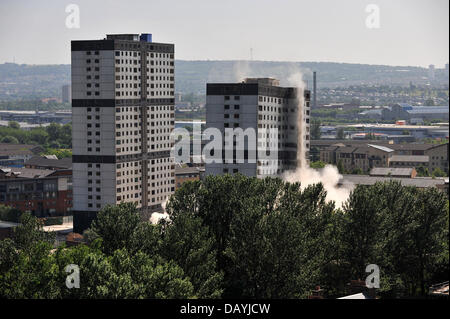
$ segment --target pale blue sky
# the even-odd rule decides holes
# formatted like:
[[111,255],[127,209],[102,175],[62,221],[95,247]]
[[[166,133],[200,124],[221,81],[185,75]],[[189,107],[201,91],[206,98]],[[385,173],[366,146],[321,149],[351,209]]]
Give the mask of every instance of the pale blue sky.
[[[101,39],[107,33],[152,33],[154,41],[175,43],[176,59],[199,60],[211,60],[250,59],[250,48],[253,48],[253,60],[290,61],[321,61],[378,64],[427,66],[434,63],[440,69],[449,61],[449,0],[225,0],[68,0],[0,0],[0,63],[11,62],[15,58],[16,63],[39,64],[51,64],[70,63],[70,39]],[[65,6],[71,3],[78,4],[80,9],[80,29],[66,29],[65,24],[66,15]],[[366,16],[365,7],[372,3],[380,7],[380,29],[368,29],[365,24]]]

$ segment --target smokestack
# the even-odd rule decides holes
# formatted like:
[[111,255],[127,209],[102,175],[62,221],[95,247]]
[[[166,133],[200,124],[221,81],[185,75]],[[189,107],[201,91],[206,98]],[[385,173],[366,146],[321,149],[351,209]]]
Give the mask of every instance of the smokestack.
[[313,108],[316,108],[317,106],[317,99],[316,82],[316,71],[314,71],[313,74]]

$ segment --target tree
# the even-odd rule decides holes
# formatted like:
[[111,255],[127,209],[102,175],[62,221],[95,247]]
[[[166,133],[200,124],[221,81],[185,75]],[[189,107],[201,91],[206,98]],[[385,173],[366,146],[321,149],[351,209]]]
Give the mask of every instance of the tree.
[[[402,186],[399,182],[392,181],[368,186],[358,185],[352,192],[342,208],[335,209],[334,202],[327,202],[325,189],[321,183],[301,188],[300,183],[288,183],[278,178],[258,179],[237,175],[209,176],[201,181],[186,182],[170,199],[166,209],[170,218],[155,225],[140,220],[139,211],[133,204],[121,204],[107,207],[100,212],[91,229],[85,233],[89,243],[72,247],[53,247],[54,238],[42,231],[42,224],[28,213],[23,214],[12,238],[0,241],[0,298],[265,298],[306,298],[317,284],[324,287],[330,297],[341,296],[346,293],[345,284],[352,279],[365,279],[365,266],[376,263],[380,268],[380,292],[383,297],[426,296],[429,285],[448,280],[449,262],[449,201],[444,193],[435,188],[423,189]],[[80,289],[68,289],[65,285],[67,274],[65,270],[68,264],[77,264],[80,270]]]
[[43,223],[35,217],[27,212],[21,214],[19,221],[20,225],[14,228],[13,236],[16,247],[23,250],[29,250],[33,248],[34,243],[41,242],[41,241],[53,244],[55,237],[54,233],[47,232],[43,231]]
[[13,136],[6,136],[4,137],[0,140],[2,144],[3,143],[14,144],[19,144],[19,142],[17,138]]
[[438,167],[437,167],[433,170],[432,175],[434,177],[444,177],[448,175],[442,170]]
[[381,272],[381,293],[388,297],[426,295],[427,289],[433,282],[432,280],[443,281],[448,272],[448,200],[443,193],[434,188],[422,189],[401,186],[399,182],[392,181],[383,183],[377,183],[372,186],[357,186],[344,206],[343,223],[341,238],[343,253],[343,264],[347,265],[346,276],[355,279],[365,277],[365,266],[369,264],[378,264]]
[[131,249],[133,242],[133,235],[140,222],[140,215],[134,203],[121,203],[116,206],[109,205],[100,210],[90,228],[91,232],[99,237],[103,239],[103,251],[107,254],[112,254],[115,250],[124,248]]
[[337,163],[337,167],[338,171],[340,174],[344,174],[345,172],[345,168],[342,160],[340,158]]
[[321,124],[320,120],[313,119],[311,122],[311,139],[316,140],[320,139],[321,135],[321,131],[320,128]]
[[18,122],[14,121],[9,121],[8,123],[8,127],[14,129],[20,129],[20,124]]
[[35,129],[30,131],[30,137],[31,141],[40,145],[46,145],[47,142],[49,137],[47,132],[43,129]]
[[[183,221],[167,243],[179,242],[171,250],[178,249],[181,260],[190,260],[188,251],[197,252],[193,256],[211,256],[202,258],[212,264],[211,247],[217,252],[217,270],[224,272],[223,297],[278,298],[305,297],[320,279],[321,262],[328,249],[318,247],[320,242],[329,242],[330,238],[325,236],[330,224],[329,220],[334,206],[325,202],[325,193],[322,186],[310,187],[301,192],[299,183],[291,185],[279,179],[267,178],[263,180],[238,175],[208,177],[204,180],[184,184],[169,201],[168,208],[173,225]],[[203,244],[193,245],[193,240],[186,237],[188,233],[197,233],[196,241]],[[209,232],[214,240],[208,244],[207,237],[201,238]],[[204,247],[199,251],[190,247]]]
[[223,274],[216,271],[216,252],[214,248],[214,239],[209,232],[207,227],[202,225],[202,220],[197,216],[186,214],[178,214],[169,208],[168,209],[172,219],[166,227],[160,250],[161,256],[168,260],[173,260],[182,268],[193,284],[195,295],[200,298],[219,298],[223,291],[222,286]]
[[0,206],[0,220],[18,223],[21,215],[22,213],[19,209],[7,206],[1,205]]
[[46,131],[48,135],[49,140],[54,142],[58,140],[60,136],[61,130],[61,128],[59,124],[55,123],[51,123],[50,125],[46,127]]
[[343,128],[338,128],[337,130],[336,139],[343,140],[341,139],[345,139],[345,133]]
[[311,162],[310,165],[311,168],[318,169],[324,168],[324,167],[328,164],[322,161],[317,161],[315,162]]

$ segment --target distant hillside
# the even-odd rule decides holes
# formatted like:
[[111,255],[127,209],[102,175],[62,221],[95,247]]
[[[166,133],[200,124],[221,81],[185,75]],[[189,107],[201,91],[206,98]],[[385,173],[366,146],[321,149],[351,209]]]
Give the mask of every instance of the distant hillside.
[[31,65],[7,63],[0,65],[0,100],[10,100],[25,99],[23,100],[39,99],[49,97],[61,97],[61,86],[70,83],[70,65]]
[[[419,67],[398,67],[378,65],[320,62],[297,62],[239,61],[191,61],[177,60],[175,64],[176,84],[176,90],[185,93],[193,92],[198,93],[205,93],[206,82],[222,82],[239,81],[248,76],[259,76],[274,77],[280,79],[282,85],[287,85],[287,78],[293,74],[301,71],[310,88],[312,83],[312,72],[317,70],[318,87],[346,87],[350,85],[371,84],[396,85],[408,85],[411,81],[415,84],[424,84],[428,83],[427,74],[427,69]],[[61,96],[61,86],[70,82],[70,65],[21,65],[10,63],[0,64],[0,100],[32,99]],[[436,69],[436,85],[448,84],[448,77],[442,69]]]

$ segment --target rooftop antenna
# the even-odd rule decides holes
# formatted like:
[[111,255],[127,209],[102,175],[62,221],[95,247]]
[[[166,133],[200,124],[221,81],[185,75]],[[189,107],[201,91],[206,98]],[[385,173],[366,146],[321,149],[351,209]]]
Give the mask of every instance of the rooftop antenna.
[[250,48],[250,61],[253,61],[253,48]]

